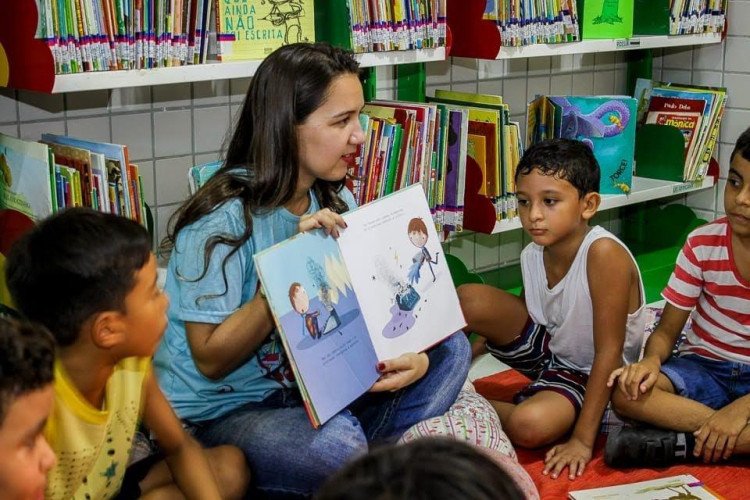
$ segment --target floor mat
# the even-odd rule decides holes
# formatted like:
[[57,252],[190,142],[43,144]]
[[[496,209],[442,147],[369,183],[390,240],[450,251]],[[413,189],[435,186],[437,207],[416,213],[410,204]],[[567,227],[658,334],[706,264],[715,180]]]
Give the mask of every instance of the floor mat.
[[[531,450],[516,448],[519,461],[531,476],[538,489],[542,499],[565,499],[569,491],[622,484],[682,474],[691,474],[702,481],[711,490],[729,500],[750,498],[750,475],[748,471],[750,459],[734,459],[721,465],[697,463],[682,464],[660,469],[636,469],[618,470],[610,468],[604,463],[602,456],[605,436],[601,435],[597,441],[592,459],[582,477],[572,481],[565,476],[553,479],[542,474],[544,464],[543,459],[547,449]],[[509,401],[515,393],[528,383],[528,379],[514,370],[510,370],[475,380],[474,384],[477,392],[489,399]]]

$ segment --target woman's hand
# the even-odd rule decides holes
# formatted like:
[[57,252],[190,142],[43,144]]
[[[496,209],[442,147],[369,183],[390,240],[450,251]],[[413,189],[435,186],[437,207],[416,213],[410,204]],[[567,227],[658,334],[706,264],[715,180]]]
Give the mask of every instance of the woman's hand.
[[429,366],[429,357],[424,353],[407,353],[394,359],[383,361],[378,364],[378,370],[382,375],[371,388],[370,392],[396,391],[411,384],[424,376]]
[[312,214],[303,215],[300,219],[298,228],[299,232],[303,232],[319,228],[323,228],[327,234],[337,238],[339,235],[339,227],[343,228],[347,227],[345,222],[342,216],[328,208],[324,208]]

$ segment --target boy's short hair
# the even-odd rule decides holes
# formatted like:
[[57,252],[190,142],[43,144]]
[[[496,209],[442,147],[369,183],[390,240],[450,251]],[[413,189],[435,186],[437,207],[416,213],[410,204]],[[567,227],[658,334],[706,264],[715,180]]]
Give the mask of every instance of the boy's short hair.
[[393,445],[381,447],[354,461],[330,478],[317,493],[316,500],[428,500],[493,500],[499,498],[511,500],[522,500],[524,496],[509,475],[484,454],[472,446],[449,438],[429,437],[401,445]]
[[68,346],[75,342],[85,321],[94,314],[111,310],[124,312],[125,298],[135,284],[135,274],[149,261],[151,250],[150,236],[144,227],[129,219],[84,208],[71,208],[46,219],[19,239],[9,253],[6,266],[8,288],[19,311],[27,318],[45,325],[52,332],[59,346]]
[[735,146],[730,156],[730,162],[733,160],[736,154],[740,154],[743,159],[750,161],[750,128],[748,128],[739,136],[735,144]]
[[599,165],[590,147],[580,141],[568,139],[557,138],[542,141],[529,147],[521,158],[515,173],[515,182],[522,175],[526,175],[536,168],[544,175],[550,175],[569,182],[577,189],[581,197],[591,192],[599,192],[600,178],[601,174]]
[[3,422],[8,410],[15,399],[24,394],[41,388],[53,382],[54,342],[48,331],[41,325],[0,317],[0,426]]

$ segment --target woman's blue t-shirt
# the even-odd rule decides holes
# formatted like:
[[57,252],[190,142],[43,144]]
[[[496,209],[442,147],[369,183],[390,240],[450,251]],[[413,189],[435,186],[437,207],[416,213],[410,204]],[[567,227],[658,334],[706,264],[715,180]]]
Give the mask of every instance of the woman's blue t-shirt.
[[[228,246],[219,244],[214,248],[205,275],[199,280],[194,279],[202,274],[204,265],[204,250],[207,239],[218,234],[227,234],[235,237],[243,233],[245,228],[242,203],[238,198],[226,202],[211,213],[181,230],[177,237],[169,262],[165,289],[170,299],[167,330],[154,358],[154,367],[160,386],[180,418],[195,421],[209,420],[223,415],[249,402],[261,401],[271,392],[280,388],[297,386],[276,330],[269,335],[246,362],[220,380],[211,380],[199,372],[194,362],[187,342],[184,321],[220,324],[255,295],[259,283],[252,255],[296,234],[300,218],[284,208],[278,208],[253,215],[252,236],[225,263],[226,284],[222,270],[223,261],[230,250]],[[357,207],[352,194],[345,188],[338,194],[350,209]],[[311,205],[306,213],[311,214],[319,210],[319,202],[310,190]]]

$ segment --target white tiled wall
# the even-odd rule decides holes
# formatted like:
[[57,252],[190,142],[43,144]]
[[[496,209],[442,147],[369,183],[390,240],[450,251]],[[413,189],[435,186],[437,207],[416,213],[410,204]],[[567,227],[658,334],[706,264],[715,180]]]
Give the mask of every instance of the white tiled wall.
[[[0,132],[23,138],[38,139],[43,132],[68,134],[91,139],[128,144],[131,157],[141,167],[147,201],[154,209],[158,238],[164,237],[167,220],[187,194],[186,169],[192,165],[217,159],[234,116],[241,105],[250,79],[241,79],[51,95],[0,89]],[[616,94],[625,92],[626,63],[624,53],[603,53],[504,61],[483,61],[459,58],[427,65],[427,94],[438,88],[499,94],[510,104],[513,119],[523,123],[526,102],[536,94]],[[730,21],[727,41],[720,45],[668,51],[655,57],[654,77],[678,82],[727,86],[730,96],[718,152],[722,174],[719,189],[687,196],[685,201],[707,219],[722,211],[721,202],[717,207],[717,195],[723,188],[732,144],[741,131],[750,124],[750,17],[750,0],[731,0],[729,9]],[[446,244],[446,249],[460,257],[471,268],[483,270],[515,262],[525,241],[520,230],[496,235],[465,235]],[[378,98],[396,97],[392,67],[377,70]],[[598,214],[596,222],[617,231],[617,212],[611,211]]]

